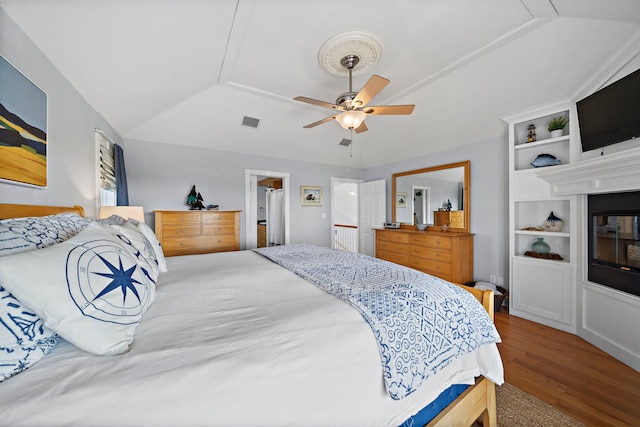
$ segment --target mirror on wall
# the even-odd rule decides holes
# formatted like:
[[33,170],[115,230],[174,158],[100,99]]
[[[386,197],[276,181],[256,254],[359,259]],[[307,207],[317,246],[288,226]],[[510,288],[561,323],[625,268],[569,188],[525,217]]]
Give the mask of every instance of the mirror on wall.
[[452,231],[470,232],[470,196],[470,161],[465,161],[392,174],[392,222],[400,222],[402,226],[412,226],[416,224],[428,224],[429,228],[441,230],[444,226]]

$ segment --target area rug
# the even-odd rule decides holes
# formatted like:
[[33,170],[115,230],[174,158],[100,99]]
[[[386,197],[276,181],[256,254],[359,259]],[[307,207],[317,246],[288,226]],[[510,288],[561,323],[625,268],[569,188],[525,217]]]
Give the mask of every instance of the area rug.
[[560,411],[543,401],[509,384],[505,383],[496,387],[497,413],[497,420],[498,427],[584,427],[584,425],[576,420]]

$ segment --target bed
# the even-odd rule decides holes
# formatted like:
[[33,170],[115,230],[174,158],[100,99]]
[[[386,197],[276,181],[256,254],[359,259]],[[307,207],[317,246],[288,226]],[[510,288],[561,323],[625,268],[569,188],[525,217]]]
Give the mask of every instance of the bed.
[[[351,293],[334,276],[338,264],[340,277],[353,277],[347,266],[360,261],[333,250],[297,244],[261,253],[250,250],[159,259],[147,226],[114,220],[101,223],[83,218],[82,207],[52,207],[0,204],[0,219],[50,215],[70,211],[79,228],[48,247],[0,255],[0,284],[11,292],[25,312],[36,311],[46,328],[59,330],[56,344],[43,340],[47,349],[39,360],[0,383],[0,418],[5,425],[117,425],[122,426],[233,425],[390,426],[422,424],[420,410],[459,383],[471,384],[426,425],[451,426],[470,425],[480,416],[485,426],[496,426],[495,385],[503,382],[502,363],[495,343],[499,340],[493,324],[493,292],[453,286],[463,299],[472,294],[479,321],[464,327],[483,331],[474,348],[464,352],[439,341],[442,351],[432,358],[439,363],[416,378],[415,366],[402,360],[413,349],[388,349],[394,345],[375,338],[393,331],[410,331],[410,345],[421,342],[410,323],[395,323],[392,330],[373,328],[381,323],[370,314],[392,309],[404,314],[416,312],[395,306],[406,299],[394,299],[383,308],[369,298],[376,269],[409,281],[435,280],[405,267],[397,271],[386,260],[364,259],[373,267],[359,270],[366,292],[356,299],[368,312],[343,296]],[[127,285],[116,288],[126,296],[103,307],[93,300],[80,304],[89,288],[72,291],[72,279],[80,277],[86,269],[115,283],[114,275],[129,272]],[[131,275],[126,265],[112,262],[110,271],[96,273],[95,260],[103,261],[113,249],[88,258],[105,238],[100,233],[110,233],[127,244],[122,253],[143,259],[140,276]],[[66,260],[64,287],[74,301],[73,312],[83,311],[83,319],[56,317],[58,295],[51,289],[58,273],[42,273],[56,256]],[[324,257],[331,257],[331,270],[314,275],[327,266],[304,267]],[[113,316],[97,325],[96,317],[120,315],[132,320],[124,326]],[[63,249],[78,239],[86,237],[74,250]],[[334,277],[329,284],[322,285],[318,276]],[[303,254],[307,257],[301,267],[292,266]],[[70,269],[69,260],[88,266]],[[150,284],[145,292],[138,286],[143,282]],[[90,309],[97,310],[101,316],[88,314]],[[91,250],[76,253],[80,246]],[[410,291],[412,298],[420,292]]]

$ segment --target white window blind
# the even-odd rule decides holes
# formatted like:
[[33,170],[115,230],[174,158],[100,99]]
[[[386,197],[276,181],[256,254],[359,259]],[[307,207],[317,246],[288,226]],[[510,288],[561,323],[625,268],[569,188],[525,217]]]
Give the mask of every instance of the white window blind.
[[100,191],[101,206],[114,206],[116,201],[116,178],[115,171],[114,148],[114,143],[102,132],[96,129],[95,134],[96,143],[99,147],[99,169]]

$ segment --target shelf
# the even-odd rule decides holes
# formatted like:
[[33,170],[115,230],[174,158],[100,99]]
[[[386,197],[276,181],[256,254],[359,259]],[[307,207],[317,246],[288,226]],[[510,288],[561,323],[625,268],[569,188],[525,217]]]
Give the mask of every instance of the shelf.
[[538,148],[547,145],[551,144],[564,142],[569,143],[570,135],[562,135],[564,136],[554,138],[550,138],[529,143],[521,143],[514,146],[514,150],[529,149]]
[[548,259],[538,258],[526,256],[524,254],[520,253],[515,255],[515,258],[536,262],[546,263],[563,264],[570,264],[570,260],[565,255],[561,254],[558,254],[563,257],[563,260],[558,260]]
[[[575,268],[577,237],[576,197],[568,194],[559,197],[551,192],[551,184],[542,177],[564,169],[576,161],[577,115],[574,104],[567,100],[533,108],[507,118],[509,125],[509,177],[510,183],[509,218],[509,244],[510,266],[509,287],[512,297],[510,304],[514,311],[522,315],[535,316],[536,321],[553,327],[560,321],[571,326],[575,320],[574,298],[572,293]],[[562,260],[524,256],[542,239],[549,247],[550,253],[559,255]],[[553,118],[561,116],[571,123],[564,129],[565,135],[552,138],[547,125]],[[551,212],[563,221],[560,231],[526,230],[530,227],[542,227]],[[554,156],[561,164],[535,168],[530,164],[543,153]],[[529,125],[536,126],[536,142],[526,143]]]
[[515,234],[528,235],[544,237],[571,237],[569,232],[560,232],[542,231],[520,230],[515,230],[514,232]]

